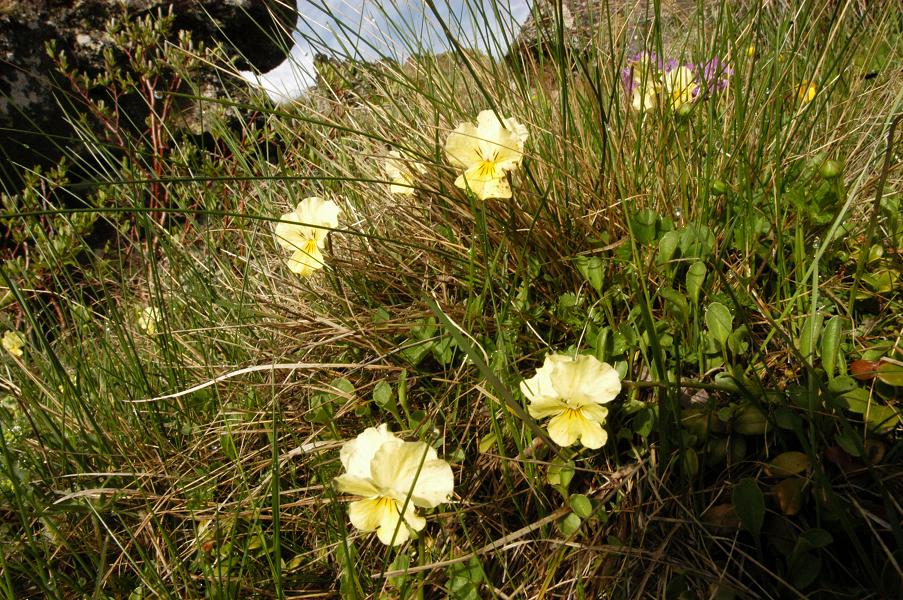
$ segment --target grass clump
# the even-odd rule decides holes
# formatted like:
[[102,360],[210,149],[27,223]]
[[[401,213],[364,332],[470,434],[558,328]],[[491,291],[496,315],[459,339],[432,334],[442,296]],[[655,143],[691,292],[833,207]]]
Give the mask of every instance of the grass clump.
[[[95,140],[91,186],[71,186],[63,173],[34,173],[25,192],[6,195],[5,328],[24,337],[24,352],[5,355],[2,412],[2,593],[9,597],[292,597],[341,594],[350,597],[882,597],[900,588],[900,262],[901,250],[899,120],[903,92],[892,69],[902,56],[899,13],[889,6],[863,14],[856,3],[799,3],[790,11],[724,3],[674,16],[685,28],[666,32],[657,3],[646,40],[626,40],[612,13],[587,48],[564,44],[561,18],[552,20],[543,52],[495,60],[466,51],[377,64],[330,65],[329,81],[297,103],[275,107],[262,98],[218,102],[260,118],[213,118],[206,141],[171,134],[163,114],[149,120],[157,134],[125,129],[120,147]],[[403,545],[388,546],[349,523],[348,501],[360,500],[359,489],[332,483],[348,466],[343,445],[379,423],[424,453],[410,485],[413,491],[432,447],[451,467],[455,488],[449,502],[416,502],[414,492],[395,500],[403,513],[412,501],[427,523]],[[610,364],[622,391],[591,419],[607,432],[599,450],[563,440],[523,387],[551,354]],[[334,221],[303,222],[319,259],[299,278],[287,263],[287,213],[314,196],[342,210]],[[449,137],[476,129],[486,161],[516,150],[505,167],[448,160]]]

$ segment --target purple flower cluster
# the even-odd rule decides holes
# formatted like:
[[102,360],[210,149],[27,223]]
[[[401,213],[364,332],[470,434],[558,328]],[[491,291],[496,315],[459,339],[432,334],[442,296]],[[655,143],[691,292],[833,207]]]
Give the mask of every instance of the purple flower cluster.
[[[680,65],[678,61],[672,58],[664,60],[655,53],[642,51],[628,58],[626,66],[622,69],[621,76],[623,86],[628,96],[631,96],[640,85],[658,85],[661,80],[661,76],[670,72]],[[726,62],[716,56],[704,63],[700,64],[687,63],[683,65],[694,73],[698,87],[694,92],[694,97],[703,92],[711,95],[728,87],[730,78],[734,72]],[[643,76],[652,76],[655,80],[643,82]]]
[[716,56],[704,64],[692,67],[694,71],[701,80],[710,94],[727,88],[729,83],[730,78],[734,72],[729,65],[722,61],[719,57]]
[[[622,83],[627,94],[631,95],[642,82],[642,71],[649,68],[649,65],[654,65],[657,72],[661,71],[663,66],[660,58],[653,52],[648,52],[642,51],[632,56],[627,59],[627,65],[622,70],[621,75]],[[647,85],[652,85],[654,82],[646,82]]]

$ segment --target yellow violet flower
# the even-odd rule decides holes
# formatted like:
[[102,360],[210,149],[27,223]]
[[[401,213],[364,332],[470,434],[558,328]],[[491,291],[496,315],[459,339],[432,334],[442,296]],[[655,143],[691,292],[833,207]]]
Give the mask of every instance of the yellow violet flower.
[[138,327],[148,335],[154,335],[158,330],[158,325],[163,317],[157,307],[146,306],[140,311],[138,321]]
[[338,227],[338,216],[341,210],[335,202],[315,197],[310,197],[301,201],[293,211],[282,215],[281,220],[275,227],[275,234],[280,245],[293,253],[286,263],[292,272],[306,277],[324,266],[324,259],[321,249],[330,230]]
[[687,111],[695,100],[699,92],[699,85],[697,84],[695,75],[691,69],[682,65],[674,68],[663,75],[663,85],[668,94],[673,109],[679,111]]
[[390,151],[384,165],[384,170],[390,182],[390,193],[408,195],[415,193],[414,180],[416,175],[422,175],[426,173],[424,166],[418,162],[407,160],[399,151]]
[[803,80],[797,91],[797,98],[804,104],[811,102],[816,96],[817,92],[817,88],[816,84],[805,80]]
[[21,334],[16,331],[10,330],[5,332],[0,342],[5,350],[15,357],[22,357],[24,353],[23,348],[25,345],[25,340]]
[[654,108],[657,102],[657,96],[661,87],[659,79],[659,68],[655,56],[646,52],[642,52],[630,59],[622,74],[622,79],[628,91],[631,95],[631,105],[634,110],[641,112]]
[[520,385],[522,391],[530,402],[528,409],[531,416],[538,419],[552,417],[547,427],[550,438],[560,446],[567,447],[578,441],[587,448],[598,449],[606,443],[608,435],[602,425],[609,411],[603,405],[614,399],[621,390],[620,376],[613,367],[589,355],[579,355],[575,358],[561,354],[550,354],[533,377],[522,381]]
[[336,488],[341,492],[363,497],[349,504],[349,515],[352,525],[363,531],[376,531],[380,541],[387,545],[400,545],[409,539],[412,531],[421,531],[427,521],[417,513],[417,508],[433,508],[448,501],[453,489],[453,475],[450,465],[437,457],[436,451],[424,442],[406,442],[397,437],[384,424],[368,428],[341,448],[340,459],[346,472],[335,479]]
[[647,85],[644,92],[639,86],[634,89],[632,99],[631,105],[633,109],[639,112],[644,112],[645,110],[649,110],[655,107],[657,94],[655,86]]
[[456,180],[455,185],[462,189],[470,189],[481,200],[492,198],[511,198],[512,194],[506,175],[510,171],[515,169],[522,163],[524,146],[528,136],[527,128],[513,118],[505,118],[500,120],[492,110],[485,110],[478,113],[476,126],[469,122],[460,124],[446,139],[445,149],[449,162],[454,166],[464,171]]

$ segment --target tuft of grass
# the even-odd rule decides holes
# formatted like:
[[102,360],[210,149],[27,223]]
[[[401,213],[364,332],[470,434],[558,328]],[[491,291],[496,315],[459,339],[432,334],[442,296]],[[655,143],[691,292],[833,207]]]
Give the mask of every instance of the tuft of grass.
[[[256,94],[206,100],[190,86],[192,61],[217,55],[159,44],[158,70],[135,74],[171,82],[162,100],[150,95],[147,124],[119,122],[113,135],[83,126],[89,156],[71,156],[87,180],[73,184],[65,171],[31,174],[26,190],[5,196],[4,326],[27,336],[25,356],[4,355],[0,420],[0,508],[3,512],[0,591],[6,597],[588,597],[882,597],[900,589],[900,323],[901,178],[898,122],[903,94],[894,69],[902,57],[899,11],[888,5],[864,12],[857,2],[799,2],[790,7],[701,3],[673,13],[663,3],[602,11],[598,33],[585,48],[568,44],[559,13],[549,21],[542,50],[495,59],[467,50],[368,64],[344,56],[322,67],[319,88],[290,105],[275,106]],[[349,525],[345,499],[332,488],[340,445],[367,427],[384,422],[407,439],[426,440],[454,467],[455,499],[430,514],[425,532],[402,547],[389,548]],[[546,444],[543,424],[528,417],[518,386],[550,351],[591,353],[619,369],[625,385],[606,422],[610,440],[602,451]],[[449,132],[485,108],[516,118],[530,130],[525,160],[512,177],[513,199],[480,201],[458,187],[442,148]],[[681,117],[663,103],[643,113],[632,110],[620,80],[629,55],[643,49],[697,65],[719,55],[735,70],[728,89],[698,101]],[[326,267],[308,280],[290,274],[271,230],[279,216],[313,194],[337,200],[344,212],[328,239]],[[395,149],[426,167],[411,196],[392,196],[382,164]],[[205,107],[208,134],[199,139],[176,130],[177,103]],[[166,20],[132,22],[120,30],[160,41]],[[145,306],[157,309],[154,331],[138,323]],[[802,103],[797,92],[804,81],[816,84],[815,99]],[[639,14],[649,15],[648,31],[629,37]],[[415,32],[399,25],[398,34],[415,49]],[[799,468],[788,476],[774,466],[792,459]]]

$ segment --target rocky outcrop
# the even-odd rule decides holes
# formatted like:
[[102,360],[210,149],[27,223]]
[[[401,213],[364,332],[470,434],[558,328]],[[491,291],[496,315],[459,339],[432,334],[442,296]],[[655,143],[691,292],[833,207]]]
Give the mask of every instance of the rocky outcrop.
[[[654,3],[650,0],[560,0],[534,0],[530,15],[522,27],[509,52],[508,59],[548,53],[562,42],[566,50],[580,52],[601,40],[605,40],[602,50],[615,51],[619,48],[605,48],[610,42],[624,48],[627,54],[633,54],[645,48],[651,35],[655,18]],[[686,20],[691,11],[698,6],[696,0],[661,0],[660,7],[662,39],[667,47],[670,38],[679,38],[685,31]],[[614,34],[614,39],[609,39],[609,30]]]
[[56,0],[0,0],[0,181],[15,186],[17,165],[26,168],[34,164],[55,162],[71,134],[60,108],[60,94],[67,86],[54,72],[53,62],[44,48],[52,39],[67,56],[72,67],[80,72],[94,74],[101,70],[104,50],[112,44],[105,28],[109,19],[126,15],[132,18],[173,10],[172,36],[182,31],[190,32],[193,40],[210,46],[219,42],[236,61],[236,67],[266,70],[284,60],[285,49],[291,45],[290,32],[294,28],[295,11],[281,0]]

